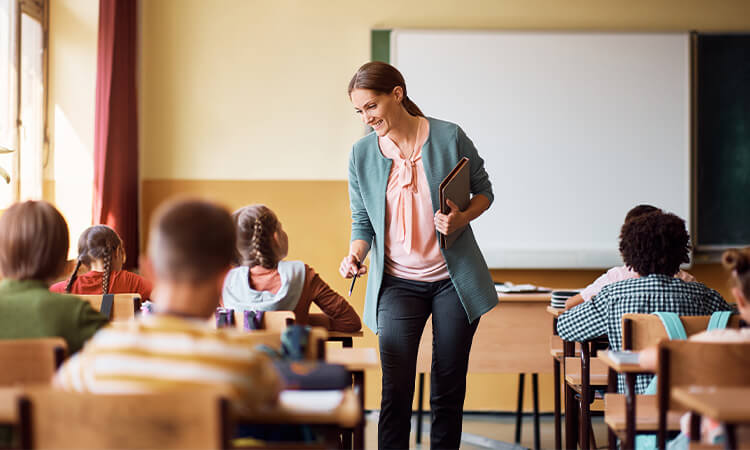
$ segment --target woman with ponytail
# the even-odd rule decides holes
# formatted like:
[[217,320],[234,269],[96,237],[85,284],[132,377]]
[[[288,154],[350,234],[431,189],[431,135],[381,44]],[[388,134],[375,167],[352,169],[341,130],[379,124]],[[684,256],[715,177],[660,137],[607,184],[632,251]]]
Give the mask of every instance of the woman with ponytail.
[[238,267],[231,270],[225,279],[222,296],[222,300],[225,307],[243,311],[248,310],[256,311],[285,310],[295,312],[295,322],[303,325],[310,324],[309,308],[314,302],[326,316],[322,323],[311,324],[324,326],[333,331],[352,332],[360,330],[361,322],[356,312],[348,302],[319,277],[313,268],[300,261],[284,261],[288,251],[288,237],[276,215],[264,205],[252,205],[241,208],[233,214],[236,228]]
[[[433,448],[459,448],[469,352],[480,317],[498,303],[497,295],[485,261],[474,238],[470,223],[488,209],[494,197],[490,180],[475,146],[458,125],[426,116],[408,95],[404,77],[394,66],[380,62],[370,62],[359,68],[349,83],[348,94],[356,112],[373,131],[354,144],[349,161],[349,189],[352,220],[350,249],[339,268],[341,275],[347,278],[368,272],[363,260],[371,251],[371,268],[366,291],[364,322],[378,334],[383,375],[381,410],[379,418],[379,448],[408,448],[418,346],[427,318],[433,316],[433,358],[431,376],[432,427],[430,443]],[[438,189],[441,182],[463,157],[468,157],[472,198],[463,212],[449,200],[450,213],[441,214]],[[449,249],[440,249],[437,232],[446,234],[461,233]]]
[[[126,258],[125,251],[120,236],[111,228],[104,225],[96,225],[86,229],[81,235],[78,242],[78,259],[74,270],[69,279],[55,284],[50,287],[51,291],[55,292],[85,295],[131,293],[139,293],[143,301],[151,298],[152,283],[135,273],[121,270]],[[81,266],[87,266],[91,271],[78,276]]]

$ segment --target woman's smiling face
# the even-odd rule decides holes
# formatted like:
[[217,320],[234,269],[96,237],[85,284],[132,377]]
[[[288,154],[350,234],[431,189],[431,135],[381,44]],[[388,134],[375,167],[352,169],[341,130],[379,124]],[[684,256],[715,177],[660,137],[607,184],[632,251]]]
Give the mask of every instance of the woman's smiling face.
[[366,89],[354,89],[351,93],[351,100],[357,114],[359,114],[365,124],[373,128],[377,135],[381,137],[387,135],[394,126],[400,115],[402,106],[400,102],[401,96],[401,88],[397,86],[389,95]]

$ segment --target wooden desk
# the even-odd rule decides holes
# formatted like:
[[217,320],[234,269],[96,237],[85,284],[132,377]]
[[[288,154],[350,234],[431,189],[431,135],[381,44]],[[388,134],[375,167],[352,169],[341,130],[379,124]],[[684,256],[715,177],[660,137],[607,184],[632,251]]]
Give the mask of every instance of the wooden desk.
[[750,387],[678,387],[672,389],[671,394],[675,399],[688,409],[695,413],[706,416],[723,423],[726,431],[725,448],[730,449],[737,449],[736,425],[743,424],[750,424]]
[[[551,298],[551,293],[536,293],[532,294],[498,294],[499,304],[481,318],[473,342],[468,365],[468,373],[519,373],[519,388],[516,427],[516,442],[520,441],[520,421],[522,412],[524,373],[531,373],[535,424],[535,444],[538,449],[538,373],[551,373],[549,362],[549,344],[553,329],[552,318],[546,311]],[[424,374],[431,372],[432,342],[432,320],[428,320],[423,333],[418,352],[417,369],[419,383],[418,390],[417,443],[421,442],[424,382]]]
[[[605,396],[605,413],[604,420],[606,424],[622,438],[625,433],[628,421],[626,407],[626,399],[624,394],[617,394],[607,393]],[[638,404],[639,414],[636,419],[637,431],[655,432],[658,430],[658,399],[656,395],[637,395],[636,400]],[[679,430],[681,413],[668,412],[667,419],[667,428],[670,430]]]
[[352,333],[333,331],[329,331],[327,340],[333,342],[342,342],[342,346],[345,348],[353,348],[353,337],[363,337],[363,331],[351,332]]
[[[365,370],[370,369],[376,369],[380,367],[380,363],[378,354],[375,348],[332,348],[327,350],[326,357],[326,362],[345,366],[352,376],[353,388],[358,400],[360,409],[364,411],[365,374]],[[355,449],[364,448],[364,429],[365,423],[363,415],[360,421],[355,427],[353,435],[353,444]]]
[[345,389],[340,403],[334,410],[324,412],[308,410],[303,404],[297,407],[293,405],[280,403],[277,407],[255,411],[240,411],[238,419],[241,422],[256,424],[311,424],[334,425],[344,428],[354,428],[362,419],[362,410],[356,395],[349,389]]
[[598,357],[600,361],[610,368],[619,373],[627,373],[644,374],[653,373],[653,371],[645,368],[639,364],[635,364],[621,363],[616,361],[611,358],[608,351],[600,353]]

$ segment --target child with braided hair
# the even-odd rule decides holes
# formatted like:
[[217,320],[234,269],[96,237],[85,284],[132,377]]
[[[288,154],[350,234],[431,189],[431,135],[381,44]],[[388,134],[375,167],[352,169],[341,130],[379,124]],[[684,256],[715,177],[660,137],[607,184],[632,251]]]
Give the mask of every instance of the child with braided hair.
[[224,307],[242,311],[247,310],[258,311],[281,310],[294,311],[297,324],[310,324],[309,310],[311,303],[315,303],[325,314],[327,323],[313,323],[313,325],[323,325],[333,331],[352,332],[360,330],[361,326],[360,318],[350,304],[321,279],[314,269],[300,261],[283,261],[288,252],[288,237],[276,215],[264,205],[250,205],[237,210],[233,215],[236,228],[238,267],[231,270],[225,279],[222,296]]
[[[151,298],[152,283],[135,273],[121,270],[126,260],[126,255],[120,236],[111,228],[104,225],[96,225],[86,229],[81,235],[78,242],[78,259],[74,270],[69,279],[55,284],[50,287],[51,292],[68,293],[86,295],[128,293],[139,293],[143,301]],[[81,275],[77,274],[82,265],[89,267],[90,271]]]

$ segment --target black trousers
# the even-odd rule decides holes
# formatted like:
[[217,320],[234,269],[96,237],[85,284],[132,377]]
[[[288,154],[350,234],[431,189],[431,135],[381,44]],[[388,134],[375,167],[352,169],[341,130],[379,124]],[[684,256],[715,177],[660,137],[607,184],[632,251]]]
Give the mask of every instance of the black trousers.
[[427,319],[432,313],[433,339],[430,403],[432,424],[430,441],[432,449],[457,449],[460,444],[463,408],[466,389],[466,374],[471,345],[479,320],[470,324],[450,279],[433,282],[420,282],[384,275],[378,302],[378,324],[380,355],[383,373],[381,409],[378,427],[378,443],[380,449],[407,449],[409,445],[410,424],[415,384],[417,354],[420,340]]

